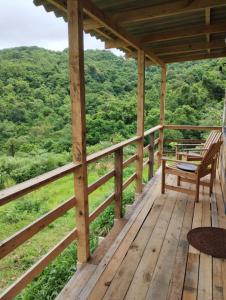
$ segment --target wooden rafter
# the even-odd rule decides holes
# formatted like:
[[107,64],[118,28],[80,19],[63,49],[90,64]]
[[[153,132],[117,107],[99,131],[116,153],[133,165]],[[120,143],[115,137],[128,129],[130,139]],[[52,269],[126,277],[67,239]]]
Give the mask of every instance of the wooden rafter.
[[226,46],[225,41],[215,41],[211,42],[207,42],[193,43],[189,43],[180,45],[176,45],[164,47],[161,47],[154,49],[154,52],[159,56],[171,54],[185,53],[188,52],[212,49],[226,48]]
[[170,63],[181,62],[190,61],[206,59],[217,58],[226,57],[226,50],[223,51],[218,53],[195,54],[185,55],[186,56],[178,57],[169,57],[163,58],[164,62],[166,63]]
[[[104,27],[106,28],[116,36],[120,39],[124,41],[124,42],[138,50],[140,49],[144,51],[147,57],[155,63],[163,66],[164,64],[153,52],[143,46],[139,41],[139,40],[129,35],[124,29],[119,26],[109,17],[93,3],[89,0],[83,0],[82,2],[83,6],[83,10],[85,14],[93,20],[99,23]],[[66,11],[67,13],[67,7],[63,4],[61,3],[57,0],[46,0],[53,5],[54,5],[61,11],[65,14]]]
[[[156,48],[153,49],[153,52],[160,57],[162,55],[172,54],[183,53],[194,51],[206,50],[211,49],[225,48],[226,46],[225,41],[223,40],[221,41],[206,42],[194,43],[188,43],[170,46],[163,46]],[[106,49],[119,48],[126,48],[127,46],[125,43],[119,40],[110,40],[105,42],[105,47]],[[131,53],[128,54],[128,57],[135,57],[136,55],[137,54],[130,51]]]
[[162,32],[155,32],[151,34],[147,35],[140,40],[141,43],[160,42],[158,41],[170,40],[188,37],[196,36],[214,33],[226,32],[226,22],[222,22],[224,23],[220,23],[208,25],[199,25],[187,27],[182,27],[184,28],[170,30]]
[[118,13],[113,16],[115,20],[119,23],[129,23],[153,19],[161,17],[165,17],[178,14],[191,12],[204,9],[211,7],[215,7],[222,6],[226,5],[226,0],[204,0],[196,1],[180,0],[178,1],[172,1],[169,3],[149,6],[147,7],[135,9],[124,11]]

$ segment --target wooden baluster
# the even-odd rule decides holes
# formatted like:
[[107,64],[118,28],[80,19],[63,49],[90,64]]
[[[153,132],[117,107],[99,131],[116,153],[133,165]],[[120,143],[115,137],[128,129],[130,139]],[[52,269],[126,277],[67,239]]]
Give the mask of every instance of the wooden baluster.
[[154,173],[154,133],[151,133],[149,137],[149,150],[148,148],[149,161],[148,178],[149,180],[153,177]]
[[67,0],[68,14],[68,24],[69,46],[69,60],[70,82],[70,92],[72,112],[72,147],[73,161],[81,163],[81,165],[74,173],[74,186],[76,202],[76,221],[78,232],[77,254],[79,263],[83,263],[87,261],[90,255],[89,240],[89,221],[88,198],[87,168],[86,153],[86,143],[85,130],[86,126],[85,117],[85,91],[84,68],[84,58],[83,35],[83,16],[82,1],[78,0]]
[[123,179],[123,148],[119,148],[115,153],[115,218],[118,219],[122,217],[122,205]]
[[145,55],[144,51],[140,50],[138,50],[138,88],[137,109],[137,136],[141,137],[141,138],[137,143],[137,153],[136,174],[136,193],[140,193],[142,192],[142,188],[143,166],[143,155],[144,133],[144,109],[145,87]]

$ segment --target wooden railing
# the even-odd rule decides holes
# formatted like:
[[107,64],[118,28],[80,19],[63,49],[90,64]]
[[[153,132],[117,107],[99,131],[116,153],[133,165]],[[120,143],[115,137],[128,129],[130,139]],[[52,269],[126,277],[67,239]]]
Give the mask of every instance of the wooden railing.
[[[124,183],[123,180],[123,170],[137,160],[137,154],[133,155],[123,162],[123,149],[128,146],[143,141],[143,137],[136,136],[132,138],[105,149],[91,155],[87,156],[87,164],[93,163],[104,157],[114,154],[114,169],[109,172],[87,187],[88,194],[90,194],[114,177],[115,179],[115,191],[91,213],[88,220],[89,224],[93,221],[115,200],[115,217],[119,219],[122,215],[122,196],[123,192],[137,177],[136,172],[129,177]],[[43,229],[60,217],[69,210],[74,207],[76,208],[76,198],[72,197],[57,207],[35,221],[0,243],[0,259],[6,256]],[[10,201],[14,201],[20,197],[25,195],[78,170],[81,164],[70,163],[64,166],[22,183],[6,189],[0,192],[0,206],[4,205]],[[54,259],[72,242],[76,240],[78,235],[77,229],[75,228],[52,249],[8,288],[1,294],[1,299],[10,299],[14,297],[30,282]],[[144,146],[144,153],[148,151],[148,157],[143,163],[143,167],[148,166],[148,179],[152,178],[154,174],[154,147],[159,144],[159,138],[155,139],[155,132],[159,131],[163,127],[159,125],[148,130],[144,133],[144,137],[149,137],[148,145]]]
[[207,130],[207,131],[212,130],[221,130],[222,128],[222,126],[202,126],[186,125],[173,125],[169,124],[171,125],[164,125],[164,129],[181,130],[196,130],[200,131]]

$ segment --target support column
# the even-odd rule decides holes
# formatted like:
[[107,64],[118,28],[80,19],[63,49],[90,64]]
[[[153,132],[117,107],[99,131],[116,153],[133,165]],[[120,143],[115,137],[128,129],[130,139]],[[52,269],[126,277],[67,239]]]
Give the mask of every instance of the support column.
[[137,136],[141,137],[141,138],[137,143],[137,153],[136,174],[137,178],[136,179],[136,193],[141,193],[142,191],[142,186],[143,164],[143,154],[144,132],[144,111],[145,89],[145,54],[143,50],[138,50],[138,88],[137,109]]
[[72,145],[73,161],[77,163],[81,163],[81,167],[74,172],[74,186],[76,202],[76,221],[78,232],[78,237],[77,254],[79,263],[83,263],[87,261],[90,255],[89,242],[89,220],[87,180],[86,146],[86,138],[85,131],[86,127],[85,114],[85,92],[84,69],[84,58],[83,35],[83,18],[82,1],[78,0],[67,0],[68,16],[69,55],[70,88],[71,105],[72,111]]
[[[160,99],[160,125],[164,126],[165,120],[165,105],[166,87],[166,83],[167,69],[166,64],[163,68],[162,66],[161,80],[161,84]],[[162,129],[160,130],[159,143],[159,156],[158,154],[159,159],[159,163],[160,165],[160,161],[163,154],[164,136],[164,130]]]
[[226,88],[225,90],[224,108],[223,113],[223,121],[222,136],[223,144],[221,148],[221,152],[220,153],[218,166],[220,171],[219,173],[220,175],[220,180],[221,182],[223,195],[226,200]]

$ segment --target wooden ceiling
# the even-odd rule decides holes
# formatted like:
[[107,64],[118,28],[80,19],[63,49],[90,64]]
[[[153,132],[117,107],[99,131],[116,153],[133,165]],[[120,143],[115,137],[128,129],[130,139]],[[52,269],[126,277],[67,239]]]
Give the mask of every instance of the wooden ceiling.
[[[84,11],[84,30],[92,35],[105,42],[106,49],[117,48],[124,51],[127,57],[136,57],[138,48],[145,50],[147,63],[162,65],[169,63],[212,58],[226,57],[226,0],[170,0],[107,0],[82,0]],[[62,17],[67,21],[67,0],[34,0],[35,5],[43,5],[47,11],[53,11],[57,17]]]

